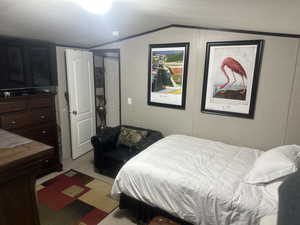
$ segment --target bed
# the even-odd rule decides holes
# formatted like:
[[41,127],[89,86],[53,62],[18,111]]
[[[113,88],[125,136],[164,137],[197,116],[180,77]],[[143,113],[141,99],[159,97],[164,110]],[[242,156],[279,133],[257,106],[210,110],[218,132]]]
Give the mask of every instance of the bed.
[[[157,142],[127,162],[119,172],[114,182],[111,195],[118,200],[122,196],[127,196],[153,208],[157,208],[190,224],[203,225],[240,225],[259,224],[261,219],[277,213],[278,203],[278,199],[270,194],[266,189],[266,185],[255,185],[245,182],[245,177],[251,169],[259,157],[264,153],[260,150],[224,144],[224,143],[207,140],[183,135],[171,135]],[[269,223],[267,219],[264,225],[269,225]],[[279,186],[282,180],[275,185]]]

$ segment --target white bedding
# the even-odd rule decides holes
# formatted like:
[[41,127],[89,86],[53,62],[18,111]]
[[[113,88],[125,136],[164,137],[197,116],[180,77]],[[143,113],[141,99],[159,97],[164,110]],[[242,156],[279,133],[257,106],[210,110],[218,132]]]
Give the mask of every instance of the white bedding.
[[262,186],[253,185],[242,182],[244,177],[262,151],[248,148],[229,145],[222,143],[181,135],[171,135],[154,144],[127,162],[120,171],[115,180],[112,190],[112,196],[117,199],[122,193],[144,202],[152,206],[158,207],[193,224],[202,225],[250,225],[259,224],[259,219],[263,216],[276,213],[277,207],[277,202],[273,199],[265,196]]
[[261,225],[277,225],[277,215],[268,215],[270,216],[266,216],[261,219],[260,224]]

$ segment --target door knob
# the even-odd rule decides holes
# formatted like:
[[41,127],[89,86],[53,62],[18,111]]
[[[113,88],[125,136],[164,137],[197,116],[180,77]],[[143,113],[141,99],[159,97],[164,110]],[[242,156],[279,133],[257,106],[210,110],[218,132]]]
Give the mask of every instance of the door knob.
[[76,116],[77,115],[77,111],[73,110],[72,113],[72,114]]

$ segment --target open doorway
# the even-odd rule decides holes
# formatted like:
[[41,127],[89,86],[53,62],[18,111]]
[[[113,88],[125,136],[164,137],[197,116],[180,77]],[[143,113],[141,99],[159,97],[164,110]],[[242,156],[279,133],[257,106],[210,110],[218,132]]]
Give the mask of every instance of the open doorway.
[[96,107],[96,122],[97,130],[102,128],[109,127],[113,127],[121,125],[121,95],[120,64],[120,49],[107,49],[103,50],[94,50],[94,59],[95,81]]

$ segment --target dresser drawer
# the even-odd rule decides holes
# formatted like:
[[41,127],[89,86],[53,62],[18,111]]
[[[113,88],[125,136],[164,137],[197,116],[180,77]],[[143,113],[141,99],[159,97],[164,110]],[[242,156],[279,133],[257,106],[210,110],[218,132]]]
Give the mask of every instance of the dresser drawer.
[[21,128],[29,125],[32,123],[30,118],[27,112],[15,112],[17,113],[5,114],[0,117],[1,119],[1,127],[4,129],[9,130]]
[[14,131],[16,133],[31,139],[47,144],[52,146],[57,144],[56,143],[57,138],[56,131],[56,126],[54,126],[50,124],[44,124],[46,125],[37,126],[30,128],[25,129],[21,129]]
[[55,127],[54,126],[47,125],[43,126],[40,126],[32,130],[32,135],[33,135],[32,139],[45,143],[51,143],[50,139],[51,140],[55,137],[56,133]]
[[39,124],[48,122],[53,120],[53,115],[51,115],[51,109],[49,108],[41,108],[39,109],[32,109],[30,112],[30,114],[31,120],[33,124]]
[[59,162],[59,152],[58,134],[56,122],[55,95],[51,93],[47,94],[39,94],[29,93],[25,96],[14,96],[6,98],[0,96],[0,128],[1,128],[28,138],[45,144],[53,147],[53,153],[42,159],[41,160],[41,166],[39,175],[46,174],[61,169],[61,165]]
[[4,102],[0,102],[0,113],[12,112],[21,111],[26,109],[26,101],[2,101]]
[[37,141],[41,142],[47,145],[51,146],[55,148],[58,146],[57,139],[53,137],[55,136],[47,136],[49,137],[42,136],[44,137],[37,138]]
[[41,163],[41,169],[44,170],[52,166],[55,162],[55,158],[52,156],[51,158],[43,160]]
[[32,98],[29,100],[29,107],[32,108],[37,108],[50,107],[51,105],[51,98],[48,96],[42,96],[38,97]]

